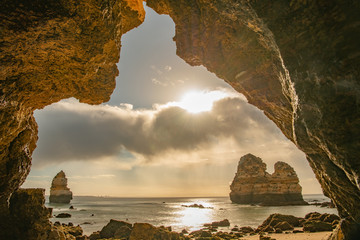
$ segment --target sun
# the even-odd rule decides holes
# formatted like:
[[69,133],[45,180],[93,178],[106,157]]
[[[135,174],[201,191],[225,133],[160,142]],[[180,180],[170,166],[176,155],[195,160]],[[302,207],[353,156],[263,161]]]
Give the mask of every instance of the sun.
[[221,99],[226,97],[227,95],[225,92],[221,91],[199,92],[201,91],[190,91],[185,94],[179,102],[175,102],[171,105],[180,107],[191,113],[199,113],[211,110],[214,102]]

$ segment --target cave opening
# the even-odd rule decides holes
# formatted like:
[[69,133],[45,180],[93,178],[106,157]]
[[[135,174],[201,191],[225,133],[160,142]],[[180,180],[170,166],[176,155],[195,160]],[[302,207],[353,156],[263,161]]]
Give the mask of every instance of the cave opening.
[[[39,126],[39,139],[33,157],[33,167],[23,187],[42,187],[49,190],[52,177],[63,168],[76,183],[69,183],[73,190],[81,195],[100,195],[134,197],[144,195],[136,195],[136,186],[147,181],[143,178],[138,179],[136,185],[132,184],[136,174],[156,179],[147,187],[151,189],[167,181],[163,179],[156,180],[161,167],[171,168],[172,164],[179,164],[179,170],[170,174],[187,180],[198,178],[199,187],[188,193],[185,188],[176,195],[176,191],[168,192],[166,196],[215,196],[219,195],[226,196],[229,190],[227,185],[232,178],[239,158],[250,152],[258,155],[267,161],[271,172],[275,162],[281,160],[294,166],[299,175],[305,194],[320,194],[321,190],[304,156],[261,111],[249,104],[244,96],[234,91],[232,87],[202,67],[191,67],[176,55],[176,47],[172,39],[175,33],[175,25],[168,15],[159,15],[146,6],[147,16],[143,24],[122,36],[122,46],[116,87],[109,102],[97,106],[83,104],[74,99],[67,99],[49,106],[44,109],[35,111],[35,117]],[[198,114],[194,114],[186,108],[203,101],[213,102],[211,108]],[[114,181],[130,187],[127,189],[109,188],[115,175],[124,175],[127,177]],[[179,180],[163,188],[182,189]],[[181,99],[188,92],[193,93],[187,104],[182,104]],[[146,168],[133,175],[125,172],[142,166]],[[210,172],[216,175],[215,179],[221,179],[221,183],[211,182],[213,178],[205,177]],[[149,177],[148,165],[154,165],[154,175]],[[87,182],[91,181],[91,192],[87,192]],[[198,163],[201,168],[190,172],[186,168],[195,169]],[[219,192],[214,191],[214,186],[223,189]],[[105,180],[104,184],[98,181],[102,176]],[[179,129],[185,133],[181,136],[178,131],[173,129]],[[159,192],[149,197],[160,197]],[[218,164],[224,169],[220,172]],[[113,169],[119,168],[119,174]],[[182,120],[177,122],[174,117]],[[84,181],[79,182],[82,176]]]
[[[37,147],[33,155],[32,168],[23,187],[44,187],[48,196],[52,178],[61,170],[65,170],[68,180],[68,185],[75,196],[140,197],[227,197],[230,191],[229,184],[233,177],[240,157],[250,152],[264,159],[271,173],[275,162],[280,161],[288,162],[297,171],[304,194],[322,194],[321,189],[303,153],[257,108],[249,104],[244,96],[203,67],[191,67],[176,55],[176,46],[172,39],[175,33],[175,24],[168,15],[159,15],[149,8],[145,6],[147,12],[144,23],[122,36],[122,46],[118,66],[119,72],[116,87],[109,101],[100,105],[91,105],[80,103],[74,98],[65,100],[35,111],[35,117],[39,128]],[[202,111],[195,111],[191,108],[198,102],[212,103],[211,108],[202,109],[203,105],[197,106]],[[102,219],[88,229],[104,226],[109,219]],[[182,97],[190,92],[190,98],[184,101]],[[60,210],[50,204],[55,210],[56,215]],[[191,219],[187,214],[183,219]]]
[[[357,239],[360,231],[359,201],[360,197],[358,152],[359,146],[359,71],[357,65],[359,59],[358,38],[358,4],[338,1],[319,1],[315,3],[300,1],[278,1],[269,3],[242,1],[196,1],[148,0],[146,4],[159,13],[170,15],[176,25],[175,39],[177,46],[177,54],[192,66],[202,65],[228,83],[237,91],[243,93],[251,104],[255,105],[281,129],[282,133],[303,151],[326,195],[334,201],[342,220],[333,239]],[[32,4],[5,0],[1,13],[2,42],[0,46],[2,53],[0,115],[2,120],[0,153],[1,161],[0,207],[1,219],[9,219],[3,227],[5,236],[13,230],[12,223],[24,220],[16,206],[21,210],[21,198],[27,194],[25,190],[16,191],[29,173],[32,153],[35,148],[37,139],[37,126],[32,112],[62,99],[74,97],[83,103],[98,104],[108,100],[114,88],[113,78],[119,73],[115,64],[118,60],[120,45],[118,39],[122,34],[139,25],[143,21],[142,1],[110,1],[106,2],[86,1],[64,3],[39,0]],[[132,106],[124,104],[121,108],[130,111]],[[46,215],[46,210],[39,206],[38,210]],[[160,80],[155,78],[153,83],[162,84]],[[16,231],[26,226],[21,223]],[[41,195],[41,191],[28,192]],[[47,219],[38,218],[46,223]],[[13,203],[9,205],[11,195]],[[155,151],[151,147],[148,152]],[[31,212],[24,216],[32,216]]]

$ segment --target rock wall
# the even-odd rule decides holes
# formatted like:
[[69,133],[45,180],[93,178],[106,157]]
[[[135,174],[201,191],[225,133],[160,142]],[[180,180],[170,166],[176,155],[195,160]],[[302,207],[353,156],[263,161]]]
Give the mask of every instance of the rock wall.
[[[222,78],[247,97],[249,101],[263,111],[307,156],[309,162],[322,186],[324,193],[332,199],[344,221],[340,230],[344,232],[346,239],[354,238],[360,231],[360,163],[358,159],[360,146],[359,75],[360,50],[358,44],[360,37],[359,1],[323,0],[313,1],[293,0],[260,1],[256,0],[147,0],[147,4],[161,14],[169,14],[176,24],[176,34],[177,54],[191,65],[202,65]],[[75,97],[82,102],[94,104],[107,100],[115,85],[114,77],[118,74],[115,63],[119,60],[120,38],[123,33],[139,25],[145,19],[141,0],[113,0],[107,1],[87,0],[71,1],[59,0],[3,0],[0,10],[0,170],[0,218],[7,219],[9,215],[9,200],[11,195],[24,181],[30,169],[32,153],[36,145],[37,127],[31,112],[64,98]]]
[[[75,97],[82,102],[93,104],[98,104],[108,100],[115,86],[115,78],[118,74],[116,64],[119,60],[119,55],[121,44],[121,35],[142,23],[145,15],[141,0],[112,0],[108,1],[86,0],[36,0],[32,1],[18,0],[2,0],[0,11],[0,161],[0,222],[8,221],[12,218],[9,208],[9,199],[24,181],[30,170],[32,153],[36,147],[37,135],[37,125],[33,116],[33,111],[65,98]],[[10,232],[18,230],[0,225],[0,232]]]
[[12,217],[0,223],[4,229],[12,229],[12,231],[0,231],[0,239],[26,239],[31,240],[48,239],[50,233],[52,229],[52,226],[48,218],[51,217],[52,209],[49,209],[44,206],[45,200],[45,189],[18,189],[12,196],[10,200],[10,212]]
[[226,81],[238,91],[244,94],[250,103],[262,110],[282,131],[292,141],[304,152],[322,187],[325,195],[331,198],[339,211],[340,216],[347,222],[341,226],[346,239],[356,239],[360,232],[360,162],[358,158],[360,146],[360,110],[359,106],[360,92],[359,73],[360,51],[358,43],[360,38],[359,16],[360,3],[355,1],[325,0],[316,1],[286,0],[267,1],[231,0],[196,0],[192,1],[180,0],[148,0],[147,4],[161,14],[168,14],[174,20],[176,27],[175,39],[177,47],[177,54],[191,65],[204,65],[207,69]]
[[299,184],[299,180],[295,171],[291,166],[284,162],[277,162],[274,166],[274,173],[270,175],[270,174],[266,172],[266,164],[259,158],[251,154],[247,154],[240,158],[237,171],[230,187],[231,191],[230,196],[231,201],[235,203],[246,204],[254,204],[275,206],[288,205],[304,205],[308,204],[304,201],[301,193],[302,189]]
[[64,172],[61,170],[53,179],[52,184],[50,189],[50,193],[49,202],[52,203],[69,203],[72,199],[72,193],[68,187],[67,186],[67,179]]

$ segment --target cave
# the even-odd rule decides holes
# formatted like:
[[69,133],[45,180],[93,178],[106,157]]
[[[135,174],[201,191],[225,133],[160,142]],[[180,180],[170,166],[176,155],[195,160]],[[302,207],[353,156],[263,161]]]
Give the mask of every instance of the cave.
[[[359,73],[360,51],[358,45],[360,38],[360,3],[355,1],[324,1],[278,0],[269,2],[240,0],[217,0],[213,1],[199,0],[147,0],[146,4],[160,14],[168,14],[176,24],[175,40],[177,48],[177,55],[193,66],[202,65],[232,86],[237,91],[245,95],[249,102],[263,111],[298,148],[304,152],[326,196],[332,199],[342,220],[331,239],[357,239],[360,235],[360,165],[358,158],[360,146],[360,119],[359,106],[360,92]],[[92,0],[70,1],[45,1],[3,0],[0,12],[1,85],[0,108],[1,123],[0,162],[0,218],[1,224],[0,235],[2,239],[8,239],[16,233],[24,239],[40,239],[45,236],[49,226],[41,228],[39,222],[46,225],[46,210],[41,199],[44,191],[19,189],[30,170],[32,153],[36,147],[37,135],[37,125],[32,113],[62,99],[73,97],[84,103],[99,104],[108,100],[115,86],[115,78],[118,74],[116,64],[119,60],[122,34],[140,25],[145,15],[141,0],[120,0],[100,1]],[[37,204],[37,208],[28,208],[32,204]]]

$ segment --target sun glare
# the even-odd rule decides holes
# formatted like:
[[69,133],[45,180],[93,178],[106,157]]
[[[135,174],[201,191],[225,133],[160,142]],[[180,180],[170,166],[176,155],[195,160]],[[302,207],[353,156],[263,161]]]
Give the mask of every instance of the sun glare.
[[209,111],[212,109],[213,105],[214,102],[221,99],[226,97],[227,93],[220,91],[202,92],[196,91],[192,91],[187,93],[186,93],[179,102],[175,102],[170,105],[180,107],[191,113],[198,113],[202,112]]

